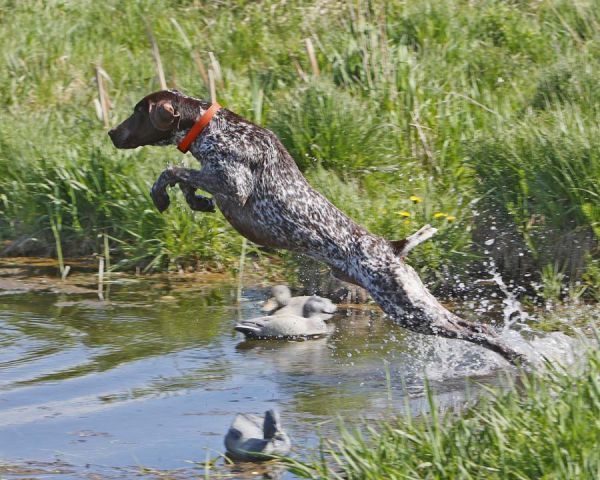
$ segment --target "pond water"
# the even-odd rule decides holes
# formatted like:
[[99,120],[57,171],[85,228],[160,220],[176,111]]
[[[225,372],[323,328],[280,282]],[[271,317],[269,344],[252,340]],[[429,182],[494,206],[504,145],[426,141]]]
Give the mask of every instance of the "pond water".
[[[408,408],[416,415],[429,409],[423,386],[426,374],[431,380],[437,404],[444,408],[460,407],[477,396],[481,384],[498,383],[507,380],[506,364],[495,355],[468,343],[412,334],[385,319],[376,307],[344,305],[333,319],[335,330],[329,338],[301,342],[265,341],[248,342],[232,328],[238,319],[260,316],[260,302],[268,297],[268,287],[244,287],[241,305],[236,305],[236,285],[212,278],[191,280],[177,277],[114,277],[104,303],[97,299],[94,275],[69,276],[70,290],[24,292],[6,288],[0,297],[0,478],[101,478],[156,477],[168,470],[171,477],[204,474],[203,462],[223,453],[223,438],[236,412],[260,413],[276,407],[294,444],[292,456],[303,458],[314,453],[321,437],[334,438],[340,416],[350,423],[396,415]],[[221,475],[243,478],[261,477],[265,471],[252,467],[245,469],[217,466]]]

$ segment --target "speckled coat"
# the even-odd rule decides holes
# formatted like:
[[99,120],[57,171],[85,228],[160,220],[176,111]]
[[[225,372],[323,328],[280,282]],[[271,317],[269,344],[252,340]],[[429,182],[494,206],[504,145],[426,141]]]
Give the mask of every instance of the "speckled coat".
[[[291,250],[308,255],[331,266],[334,272],[365,288],[386,313],[398,324],[417,332],[467,340],[494,350],[512,362],[523,360],[520,354],[507,345],[489,327],[464,321],[444,308],[428,291],[416,273],[404,260],[390,242],[369,232],[351,219],[310,186],[281,142],[271,131],[260,127],[224,108],[219,110],[205,129],[190,147],[190,152],[201,164],[201,170],[172,167],[163,172],[153,187],[152,196],[157,207],[162,211],[170,204],[165,188],[179,184],[191,209],[210,212],[217,206],[224,216],[240,234],[260,245]],[[194,123],[211,104],[192,98],[175,91],[161,91],[148,96],[136,105],[133,115],[109,133],[118,148],[134,148],[141,145],[170,145],[179,143]],[[196,194],[196,188],[212,194],[212,200]]]

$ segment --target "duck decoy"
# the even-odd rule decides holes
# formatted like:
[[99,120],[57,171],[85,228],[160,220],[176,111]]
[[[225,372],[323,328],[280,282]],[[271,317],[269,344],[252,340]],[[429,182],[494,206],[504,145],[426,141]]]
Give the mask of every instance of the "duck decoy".
[[271,315],[280,314],[304,316],[304,307],[307,301],[312,298],[319,298],[328,305],[323,307],[323,311],[320,316],[326,322],[338,308],[328,299],[323,297],[311,296],[302,296],[292,297],[289,287],[282,285],[277,285],[272,287],[272,297],[263,304],[262,311]]
[[228,455],[234,460],[254,462],[268,460],[274,456],[285,455],[291,450],[291,440],[282,428],[278,413],[272,409],[266,411],[264,416],[249,414],[237,414],[225,437],[225,445]]
[[318,337],[326,335],[331,331],[322,316],[330,317],[336,307],[328,300],[314,295],[306,301],[301,310],[302,315],[298,315],[281,310],[272,315],[260,317],[243,321],[233,328],[250,338],[271,339],[275,338],[284,339],[295,338]]

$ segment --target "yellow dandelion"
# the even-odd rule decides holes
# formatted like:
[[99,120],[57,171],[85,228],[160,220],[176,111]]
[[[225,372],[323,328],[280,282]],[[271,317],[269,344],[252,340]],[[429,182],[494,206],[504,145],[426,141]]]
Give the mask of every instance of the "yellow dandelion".
[[452,222],[456,220],[456,217],[451,215],[450,215],[446,217],[446,220],[450,222]]
[[446,217],[449,215],[446,213],[440,212],[435,212],[432,217],[436,219]]
[[418,196],[414,195],[412,195],[409,198],[413,203],[417,204],[422,202],[422,198]]
[[403,217],[410,217],[411,215],[411,213],[407,211],[398,211],[397,214]]

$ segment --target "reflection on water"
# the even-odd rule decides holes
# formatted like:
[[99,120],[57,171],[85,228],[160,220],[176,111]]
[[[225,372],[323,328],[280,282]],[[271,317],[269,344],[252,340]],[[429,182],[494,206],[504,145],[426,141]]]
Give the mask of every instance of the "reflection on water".
[[[416,414],[429,409],[422,391],[425,373],[432,380],[439,404],[446,408],[460,407],[478,388],[466,379],[475,375],[479,382],[499,382],[498,367],[506,365],[494,355],[467,343],[412,334],[386,321],[376,309],[341,309],[334,319],[336,329],[329,338],[300,342],[247,341],[231,329],[240,316],[245,319],[260,315],[259,301],[268,295],[267,289],[245,289],[245,303],[238,309],[235,305],[236,286],[221,283],[176,285],[166,280],[121,281],[111,286],[110,301],[98,303],[93,294],[17,293],[2,295],[0,306],[0,466],[0,476],[32,476],[31,471],[53,469],[57,472],[52,478],[97,475],[122,478],[140,469],[177,469],[180,474],[198,473],[204,461],[223,453],[223,436],[236,412],[262,412],[275,406],[281,413],[283,424],[293,440],[295,455],[301,456],[318,445],[318,434],[328,436],[335,432],[338,415],[350,420],[382,418],[409,408]],[[253,477],[252,470],[235,474],[236,478]]]

